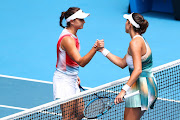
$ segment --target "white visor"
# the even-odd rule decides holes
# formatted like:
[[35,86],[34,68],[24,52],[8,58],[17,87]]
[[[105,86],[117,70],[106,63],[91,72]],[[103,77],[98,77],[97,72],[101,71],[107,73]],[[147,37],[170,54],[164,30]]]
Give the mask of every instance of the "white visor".
[[91,14],[87,13],[84,13],[81,9],[79,10],[72,15],[66,19],[66,22],[70,22],[72,20],[77,19],[75,18],[83,19],[89,16]]
[[123,16],[124,18],[129,20],[131,24],[137,28],[140,28],[140,25],[135,22],[132,16],[133,13],[129,14],[124,14]]

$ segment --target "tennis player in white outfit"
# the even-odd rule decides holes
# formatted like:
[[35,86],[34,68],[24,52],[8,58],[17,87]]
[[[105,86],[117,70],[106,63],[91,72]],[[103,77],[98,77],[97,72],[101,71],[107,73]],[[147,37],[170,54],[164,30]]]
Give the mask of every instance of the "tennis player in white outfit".
[[[80,92],[80,90],[78,84],[80,84],[80,80],[78,76],[79,66],[83,67],[87,64],[89,63],[89,62],[98,50],[102,48],[104,45],[104,43],[102,39],[97,45],[97,41],[93,46],[92,44],[92,49],[84,56],[82,58],[79,52],[80,50],[80,43],[76,33],[77,33],[78,30],[83,28],[84,22],[85,24],[84,18],[88,17],[91,14],[85,13],[79,8],[75,7],[70,7],[66,12],[62,12],[60,19],[60,26],[64,28],[59,38],[57,45],[57,59],[56,70],[54,74],[53,81],[53,89],[54,99],[61,99],[69,97]],[[64,120],[67,119],[80,120],[83,116],[83,104],[82,99],[79,99],[72,102],[72,101],[68,103],[61,105],[62,115]],[[67,25],[65,28],[62,24],[62,22],[64,18],[65,18]]]

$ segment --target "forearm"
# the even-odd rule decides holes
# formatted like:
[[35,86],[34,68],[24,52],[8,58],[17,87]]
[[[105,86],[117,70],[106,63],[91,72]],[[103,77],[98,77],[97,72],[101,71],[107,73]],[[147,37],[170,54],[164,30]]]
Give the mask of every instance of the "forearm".
[[133,71],[127,83],[126,84],[131,87],[137,80],[138,79],[140,74],[141,74],[142,70],[140,69],[136,69],[138,70],[133,70]]
[[113,53],[109,53],[111,52],[106,49],[104,47],[101,51],[102,54],[106,57],[113,63],[118,66],[122,68],[125,68],[126,67],[126,63],[125,58],[121,58],[117,56],[112,54]]
[[123,59],[117,56],[112,54],[113,53],[109,53],[106,57],[113,63],[118,66],[122,68],[126,67],[125,66],[123,63]]
[[134,70],[131,75],[128,81],[122,88],[122,90],[124,93],[128,91],[131,87],[137,80],[139,76],[140,75],[142,70]]
[[79,59],[79,64],[82,68],[83,67],[89,63],[92,58],[95,54],[97,50],[95,50],[97,49],[93,47],[87,54]]

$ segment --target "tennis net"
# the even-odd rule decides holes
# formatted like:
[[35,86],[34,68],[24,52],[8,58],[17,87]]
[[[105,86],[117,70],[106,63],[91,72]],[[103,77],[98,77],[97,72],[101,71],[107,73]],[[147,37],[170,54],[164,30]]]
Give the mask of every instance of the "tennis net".
[[[92,100],[96,98],[96,94],[98,94],[98,96],[108,96],[114,99],[121,90],[122,86],[126,83],[129,78],[130,77],[126,77],[121,79],[90,89],[68,98],[54,101],[34,108],[17,113],[0,119],[5,120],[38,120],[42,119],[43,120],[57,120],[62,119],[62,117],[74,120],[75,118],[80,119],[77,117],[83,116],[83,111],[85,106]],[[151,109],[146,112],[145,113],[141,119],[144,120],[148,119],[149,120],[154,119],[158,120],[167,119],[171,119],[176,120],[180,119],[180,64],[180,59],[160,66],[152,69],[152,70],[157,81],[158,89],[158,98],[155,104],[154,109]],[[124,111],[125,103],[121,103],[113,107],[105,114],[100,117],[96,118],[98,119],[109,120],[122,120],[124,116]],[[71,115],[71,118],[67,118],[70,117]],[[87,118],[82,118],[85,119]]]

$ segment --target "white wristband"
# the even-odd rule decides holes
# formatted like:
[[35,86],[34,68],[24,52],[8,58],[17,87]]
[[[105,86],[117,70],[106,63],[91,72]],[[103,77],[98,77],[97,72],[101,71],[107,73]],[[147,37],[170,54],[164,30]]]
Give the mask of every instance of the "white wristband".
[[129,87],[126,83],[122,88],[123,90],[128,91],[130,89],[130,85]]
[[108,51],[105,47],[104,49],[101,53],[106,57],[108,53],[109,55],[110,51]]

